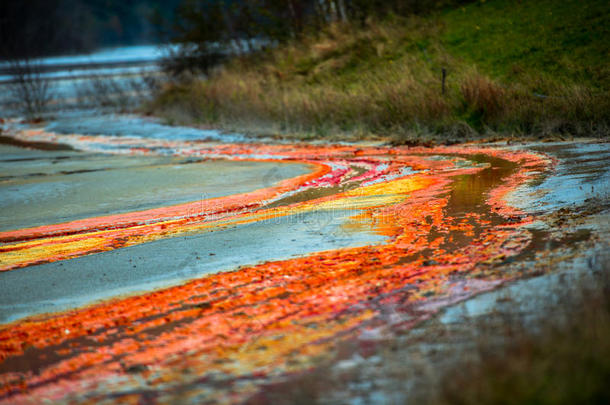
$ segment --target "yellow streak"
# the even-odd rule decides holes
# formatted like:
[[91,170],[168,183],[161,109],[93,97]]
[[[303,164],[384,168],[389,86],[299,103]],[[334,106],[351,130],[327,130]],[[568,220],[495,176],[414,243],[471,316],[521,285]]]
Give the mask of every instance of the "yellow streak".
[[[406,178],[366,186],[339,194],[336,199],[319,202],[305,202],[295,206],[279,207],[207,222],[184,225],[177,229],[170,229],[177,221],[173,220],[128,228],[128,236],[117,230],[97,231],[76,235],[53,237],[7,245],[10,251],[3,251],[0,247],[0,269],[19,267],[51,259],[59,260],[92,253],[101,250],[108,250],[112,248],[111,242],[117,237],[127,237],[124,247],[164,238],[204,232],[214,229],[245,224],[293,215],[319,211],[342,210],[360,210],[395,204],[404,200],[408,194],[426,187],[433,181],[425,176],[411,176]],[[161,226],[170,226],[168,230],[159,230]]]

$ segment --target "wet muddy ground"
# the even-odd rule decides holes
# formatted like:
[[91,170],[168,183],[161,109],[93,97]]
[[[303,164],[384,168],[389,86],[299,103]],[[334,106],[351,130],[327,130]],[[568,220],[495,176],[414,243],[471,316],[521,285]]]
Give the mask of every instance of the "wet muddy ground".
[[[436,316],[411,329],[389,335],[380,335],[375,343],[355,339],[350,342],[351,348],[331,364],[327,363],[309,374],[309,381],[307,375],[267,388],[265,392],[287,398],[302,390],[303,385],[315,381],[319,386],[309,392],[318,398],[324,398],[323,403],[407,403],[432,404],[447,401],[444,390],[450,378],[478,369],[485,359],[501,357],[508,347],[527,337],[542,339],[549,330],[563,331],[573,320],[569,318],[575,302],[588,302],[582,292],[598,290],[600,281],[610,270],[610,246],[607,239],[602,242],[586,238],[578,242],[555,240],[529,260],[514,263],[508,266],[527,267],[532,274],[500,288],[479,295],[444,309]],[[582,235],[578,230],[594,228],[608,235],[608,206],[605,214],[590,216],[586,223],[572,224],[568,233]],[[605,224],[601,230],[598,224]]]
[[[297,379],[323,364],[337,370],[361,368],[360,380],[392,381],[375,362],[392,363],[366,354],[406,333],[418,333],[431,322],[458,323],[461,311],[486,313],[500,286],[525,278],[533,287],[517,291],[540,291],[552,283],[554,269],[539,270],[540,253],[559,245],[574,246],[598,238],[588,249],[598,250],[608,232],[598,224],[607,220],[610,148],[607,143],[586,142],[514,145],[472,145],[430,148],[401,148],[355,145],[286,145],[206,142],[165,129],[171,136],[146,136],[150,132],[105,131],[92,123],[84,134],[64,124],[64,130],[9,128],[3,134],[22,144],[66,144],[73,150],[45,151],[2,146],[2,194],[3,214],[0,234],[0,364],[0,403],[29,403],[44,399],[67,402],[190,402],[213,401],[233,403],[255,398],[275,383]],[[328,390],[328,398],[360,404],[376,391],[367,386]],[[596,218],[567,231],[560,222],[583,205],[582,218]]]
[[31,150],[9,146],[0,146],[0,210],[11,215],[2,217],[0,231],[51,224],[92,217],[146,209],[247,192],[271,185],[264,182],[265,175],[275,168],[273,180],[296,177],[307,172],[307,167],[302,165],[276,165],[266,162],[207,161],[176,157],[134,156],[129,157],[87,153]]

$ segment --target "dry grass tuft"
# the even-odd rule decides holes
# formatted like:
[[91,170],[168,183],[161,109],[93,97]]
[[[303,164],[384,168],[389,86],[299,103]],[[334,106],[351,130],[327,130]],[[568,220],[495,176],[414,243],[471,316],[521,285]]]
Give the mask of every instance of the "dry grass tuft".
[[465,78],[461,86],[461,93],[468,107],[480,114],[487,120],[493,120],[499,118],[504,112],[507,104],[506,93],[502,87],[487,77],[474,72],[473,74]]

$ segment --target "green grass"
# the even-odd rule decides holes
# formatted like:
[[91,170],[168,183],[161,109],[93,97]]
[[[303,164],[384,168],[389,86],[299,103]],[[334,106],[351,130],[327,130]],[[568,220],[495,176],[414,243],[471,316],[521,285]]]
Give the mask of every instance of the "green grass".
[[447,12],[442,16],[447,28],[441,38],[449,52],[475,64],[487,73],[510,80],[518,80],[523,72],[548,75],[561,79],[589,85],[597,89],[609,89],[610,70],[609,66],[610,46],[610,7],[608,2],[603,0],[580,1],[576,0],[555,1],[551,0],[498,0],[479,2]]
[[[534,137],[607,136],[610,128],[610,92],[608,86],[608,28],[610,20],[609,6],[599,0],[579,1],[527,1],[489,0],[423,17],[390,17],[382,21],[370,21],[366,27],[332,25],[322,32],[282,46],[265,54],[234,59],[208,79],[170,84],[150,108],[156,113],[177,122],[190,122],[249,132],[279,133],[297,138],[356,139],[381,137],[399,143],[415,143],[424,141],[455,142],[475,139],[521,136]],[[448,73],[445,93],[441,93],[441,71],[444,67]]]

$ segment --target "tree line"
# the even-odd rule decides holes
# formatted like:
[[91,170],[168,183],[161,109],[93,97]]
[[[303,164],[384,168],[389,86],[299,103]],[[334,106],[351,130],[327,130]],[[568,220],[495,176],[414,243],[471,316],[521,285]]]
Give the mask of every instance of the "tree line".
[[86,52],[104,46],[159,42],[169,42],[179,45],[173,59],[175,70],[195,67],[206,70],[231,53],[249,53],[265,44],[281,43],[298,38],[305,34],[314,33],[333,23],[365,24],[369,18],[382,18],[389,14],[405,15],[423,13],[467,0],[203,0],[3,0],[0,3],[0,59],[19,59],[66,53]]
[[157,41],[157,29],[154,16],[161,15],[171,18],[181,0],[0,0],[0,59],[23,59],[58,54],[65,54],[91,51],[99,47],[151,43]]
[[183,0],[177,8],[173,25],[165,27],[170,41],[181,46],[172,59],[170,69],[176,71],[194,68],[206,71],[229,54],[247,53],[259,49],[261,45],[286,42],[310,33],[314,33],[333,23],[364,25],[371,18],[382,18],[390,14],[400,15],[421,14],[459,3],[465,3],[470,0],[250,0],[246,1],[234,0]]

